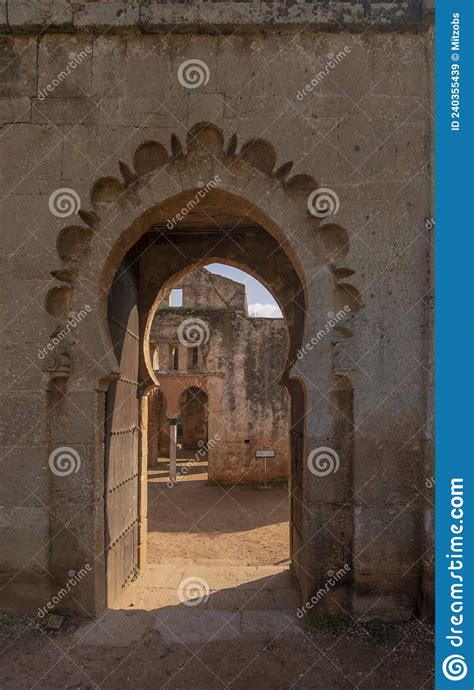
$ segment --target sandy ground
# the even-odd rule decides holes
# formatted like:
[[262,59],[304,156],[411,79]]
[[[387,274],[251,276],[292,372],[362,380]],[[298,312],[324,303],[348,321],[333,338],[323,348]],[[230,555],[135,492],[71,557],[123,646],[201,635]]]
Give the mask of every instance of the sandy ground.
[[[148,563],[197,562],[238,563],[244,565],[275,565],[289,562],[289,522],[288,487],[283,482],[266,491],[250,486],[208,486],[207,481],[207,462],[189,465],[189,459],[178,460],[178,483],[170,489],[167,485],[168,475],[167,462],[163,461],[149,472]],[[189,473],[182,472],[185,467],[189,467]]]
[[[404,625],[363,624],[345,616],[301,622],[295,618],[294,587],[288,568],[288,506],[286,486],[280,484],[265,492],[251,487],[218,487],[207,485],[204,463],[169,488],[165,463],[150,471],[148,556],[150,567],[128,588],[121,601],[98,622],[88,623],[67,615],[60,631],[48,630],[34,618],[0,613],[0,687],[17,690],[25,688],[193,688],[313,688],[317,690],[371,689],[398,688],[405,690],[432,688],[432,628],[425,622],[414,620]],[[191,575],[204,580],[209,589],[196,606],[195,592],[177,596],[181,584]],[[227,621],[228,625],[216,624],[216,618]]]
[[160,634],[154,630],[140,642],[121,647],[90,646],[79,643],[75,631],[78,622],[69,620],[59,632],[47,632],[34,626],[34,622],[9,616],[0,618],[1,687],[16,690],[27,688],[79,688],[84,690],[94,688],[190,688],[198,690],[209,688],[259,688],[334,690],[357,688],[368,690],[398,689],[402,690],[433,689],[431,648],[432,633],[424,624],[415,621],[407,625],[371,627],[346,624],[335,630],[331,622],[327,630],[307,628],[302,638],[293,640],[212,642],[207,644],[172,644],[164,642]]

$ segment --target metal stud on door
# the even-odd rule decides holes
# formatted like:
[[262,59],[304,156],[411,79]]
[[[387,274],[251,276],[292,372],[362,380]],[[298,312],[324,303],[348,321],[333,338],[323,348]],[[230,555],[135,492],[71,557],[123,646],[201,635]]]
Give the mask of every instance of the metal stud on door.
[[107,587],[107,605],[111,606],[132,578],[138,564],[139,428],[138,370],[139,358],[139,322],[137,304],[137,282],[132,267],[124,260],[115,277],[109,294],[108,319],[114,350],[120,369],[120,377],[110,385],[106,397],[105,458],[105,527]]

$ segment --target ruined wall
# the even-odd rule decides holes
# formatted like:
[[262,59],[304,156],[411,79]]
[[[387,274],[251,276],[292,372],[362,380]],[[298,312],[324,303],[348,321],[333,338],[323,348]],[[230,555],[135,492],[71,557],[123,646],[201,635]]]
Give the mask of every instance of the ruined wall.
[[[236,155],[246,141],[261,137],[273,143],[275,159],[260,178],[251,167],[243,174],[233,160],[229,177],[230,191],[242,191],[283,219],[288,204],[271,172],[293,160],[292,177],[303,173],[336,192],[340,203],[335,220],[347,229],[347,243],[334,243],[339,252],[333,267],[340,282],[355,272],[364,309],[350,317],[354,337],[328,336],[296,363],[293,374],[306,386],[305,452],[324,446],[335,447],[341,455],[340,472],[319,478],[303,467],[296,488],[304,541],[324,539],[305,562],[318,587],[328,570],[351,564],[345,603],[356,611],[388,609],[407,616],[432,586],[432,560],[424,555],[432,534],[432,492],[425,483],[432,467],[430,321],[432,235],[424,222],[432,216],[431,22],[429,2],[227,3],[83,2],[1,0],[0,165],[2,244],[2,394],[0,512],[0,569],[5,595],[46,600],[41,593],[50,586],[52,551],[61,553],[59,572],[82,567],[103,536],[103,391],[111,366],[95,340],[99,328],[96,313],[104,298],[92,274],[76,282],[76,313],[90,305],[91,313],[70,328],[64,353],[50,361],[42,353],[70,312],[61,299],[47,296],[53,286],[66,292],[78,275],[75,253],[95,216],[74,213],[91,207],[90,191],[94,188],[94,212],[99,214],[112,199],[95,184],[100,178],[123,176],[127,184],[147,171],[147,162],[136,152],[142,143],[160,140],[170,156],[177,157],[190,129],[199,121],[213,122],[223,130],[226,151],[237,133]],[[282,225],[288,246],[303,268],[307,305],[305,343],[325,327],[328,312],[320,288],[321,267],[316,245],[290,217]],[[89,232],[94,244],[93,260],[117,251],[112,229],[134,223],[140,199],[129,197],[106,226]],[[58,446],[71,446],[81,457],[81,470],[61,478],[52,474],[49,463],[52,451]],[[190,58],[205,61],[210,76],[199,88],[188,88],[178,80],[178,68]],[[84,583],[79,600],[90,606],[101,571]],[[195,169],[196,186],[214,172],[211,154]],[[352,401],[351,435],[337,436],[350,397]],[[67,190],[72,201],[71,212],[54,206],[58,190]],[[169,197],[181,191],[179,176],[159,182]],[[285,185],[284,191],[306,209],[309,188],[298,194]],[[321,365],[325,351],[339,348],[332,370]],[[342,378],[341,391],[331,389],[333,373]],[[52,379],[67,378],[67,385],[50,390]],[[67,224],[73,229],[58,242],[58,234]]]
[[[208,434],[209,443],[208,459],[210,480],[227,483],[263,481],[263,460],[254,458],[256,450],[275,450],[276,458],[267,461],[267,475],[269,479],[281,479],[289,477],[289,395],[280,382],[285,365],[288,346],[287,332],[283,319],[248,318],[244,285],[235,281],[212,274],[203,268],[191,273],[172,286],[183,289],[183,308],[167,308],[169,290],[166,291],[154,318],[150,342],[152,348],[158,346],[161,352],[175,346],[180,349],[180,358],[186,367],[188,348],[179,331],[184,324],[191,328],[196,324],[201,330],[198,365],[192,368],[204,383],[208,399]],[[177,371],[173,383],[184,394],[186,384]],[[155,372],[159,381],[166,373],[159,369]]]
[[[193,271],[176,282],[172,287],[182,289],[183,307],[208,310],[223,309],[232,309],[238,311],[247,312],[245,285],[213,273],[204,268]],[[163,298],[158,307],[159,309],[169,307],[169,298],[171,287],[163,291]]]

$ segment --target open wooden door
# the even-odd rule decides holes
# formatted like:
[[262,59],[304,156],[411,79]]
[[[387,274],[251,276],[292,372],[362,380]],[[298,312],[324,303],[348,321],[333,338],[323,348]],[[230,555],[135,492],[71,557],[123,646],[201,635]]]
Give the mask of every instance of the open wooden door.
[[140,345],[138,308],[137,281],[133,266],[125,259],[115,277],[109,294],[108,319],[114,350],[120,369],[120,378],[111,384],[106,395],[105,448],[105,529],[107,606],[112,605],[133,577],[138,565],[139,525],[139,409],[138,382],[139,352]]
[[300,384],[296,381],[291,381],[289,390],[291,398],[291,419],[290,440],[291,456],[290,479],[290,557],[291,569],[298,585],[302,590],[302,584],[305,580],[305,539],[304,526],[305,516],[303,511],[304,499],[303,488],[304,452],[304,395]]

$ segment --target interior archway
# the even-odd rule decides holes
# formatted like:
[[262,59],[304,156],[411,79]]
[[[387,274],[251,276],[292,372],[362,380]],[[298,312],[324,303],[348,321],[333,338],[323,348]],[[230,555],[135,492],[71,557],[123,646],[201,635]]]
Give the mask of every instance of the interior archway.
[[[159,303],[165,304],[164,314],[170,315],[168,293],[191,273],[212,262],[218,262],[239,268],[258,278],[275,297],[285,318],[279,320],[285,336],[278,336],[284,344],[282,362],[271,370],[287,393],[286,412],[278,409],[276,414],[288,418],[286,436],[278,439],[278,428],[266,442],[255,443],[244,428],[240,436],[241,451],[234,449],[230,456],[233,460],[224,471],[213,459],[223,453],[222,449],[206,448],[209,455],[209,476],[217,483],[263,481],[263,466],[267,480],[267,461],[255,460],[258,452],[272,450],[278,461],[269,462],[268,480],[278,478],[284,465],[294,469],[291,480],[292,488],[297,476],[297,467],[301,465],[303,444],[290,443],[290,430],[304,437],[304,391],[290,383],[290,372],[304,329],[304,290],[298,274],[280,243],[262,227],[246,216],[240,216],[238,210],[232,214],[219,215],[219,209],[209,206],[189,214],[187,220],[171,230],[155,222],[126,255],[126,261],[135,267],[138,288],[137,299],[140,315],[140,355],[139,378],[141,389],[149,392],[144,401],[148,409],[140,415],[148,421],[142,424],[142,451],[151,444],[145,439],[154,409],[151,393],[157,385],[165,398],[171,439],[175,433],[176,442],[169,454],[171,486],[174,482],[171,467],[176,465],[176,449],[192,442],[186,440],[187,424],[182,412],[182,396],[184,391],[199,390],[207,397],[217,390],[215,381],[220,381],[218,376],[203,382],[205,375],[197,364],[194,371],[189,365],[190,350],[179,343],[179,326],[173,325],[174,331],[166,341],[150,341],[154,321],[157,317]],[[199,435],[220,438],[219,431],[204,430],[204,424],[195,424]],[[257,339],[247,334],[250,353]],[[179,373],[180,388],[173,390],[173,382]],[[178,479],[182,474],[181,458],[178,458]],[[107,394],[108,400],[117,384],[113,383]],[[269,328],[267,340],[277,336]],[[272,344],[260,337],[268,351]],[[216,332],[217,324],[211,323],[208,330]],[[124,272],[120,268],[113,286]],[[299,553],[294,552],[294,563],[298,562]],[[298,530],[300,526],[292,524],[291,530]],[[195,438],[194,443],[209,440]],[[289,407],[295,412],[291,417]],[[228,423],[219,428],[229,428]],[[246,322],[248,315],[240,319]]]

